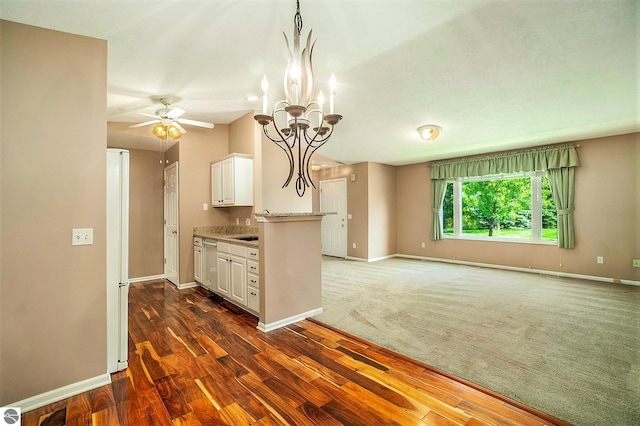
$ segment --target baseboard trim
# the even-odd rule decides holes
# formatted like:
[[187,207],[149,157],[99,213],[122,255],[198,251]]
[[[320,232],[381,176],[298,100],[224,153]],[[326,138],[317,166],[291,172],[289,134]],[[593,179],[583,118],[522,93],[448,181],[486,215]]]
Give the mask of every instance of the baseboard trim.
[[105,374],[88,379],[68,385],[7,405],[7,406],[20,407],[23,413],[70,397],[111,383],[111,378],[110,374],[106,373]]
[[388,256],[383,256],[375,258],[372,258],[368,259],[368,262],[374,262],[387,259],[396,257],[396,255],[386,255]]
[[356,257],[346,256],[348,257],[345,257],[346,260],[357,261],[369,262],[370,261],[369,259]]
[[131,278],[129,279],[129,283],[136,283],[140,282],[156,280],[165,278],[165,274],[160,274],[158,275],[154,275],[141,277]]
[[194,281],[191,282],[178,284],[177,283],[176,287],[181,290],[190,288],[197,287],[200,285]]
[[526,272],[547,275],[588,280],[602,282],[640,286],[640,281],[615,279],[615,278],[595,276],[555,271],[544,270],[509,266],[483,263],[457,260],[436,258],[402,254],[398,254],[393,257],[406,258],[420,260],[464,265],[481,267],[522,272]]
[[322,313],[323,311],[323,307],[312,310],[299,314],[286,318],[266,324],[260,321],[258,324],[257,329],[265,333],[300,321],[305,319]]

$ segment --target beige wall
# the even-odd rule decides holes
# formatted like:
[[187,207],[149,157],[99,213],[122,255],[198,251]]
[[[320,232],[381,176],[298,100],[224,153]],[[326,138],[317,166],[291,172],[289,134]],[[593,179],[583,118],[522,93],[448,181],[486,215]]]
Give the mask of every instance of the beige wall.
[[[261,128],[253,118],[255,113],[251,112],[229,124],[229,153],[234,153],[249,154],[254,156],[254,200],[260,185],[256,185],[256,181],[259,182],[259,175],[255,177],[256,171],[256,159],[255,153],[256,141],[260,134],[255,132]],[[253,216],[254,206],[247,207],[232,207],[224,208],[228,214],[228,225],[236,225],[236,218],[240,225],[245,225],[245,220],[250,218],[251,226],[258,226]]]
[[[0,72],[2,83],[0,95],[1,151],[0,270],[0,407],[84,380],[104,375],[106,371],[106,79],[107,45],[105,41],[72,35],[0,20]],[[71,246],[71,228],[93,228],[94,245]]]
[[256,140],[256,128],[261,128],[253,118],[254,113],[249,113],[229,124],[229,153],[238,153],[254,155]]
[[[422,164],[399,167],[397,176],[398,222],[398,252],[404,254],[560,272],[640,281],[640,268],[632,268],[632,258],[640,258],[640,200],[640,180],[638,170],[640,166],[640,133],[581,141],[578,151],[581,166],[576,169],[575,190],[575,249],[569,250],[546,245],[475,241],[447,239],[435,242],[429,240],[431,217],[431,195],[428,164]],[[596,264],[596,256],[604,256],[604,264]],[[426,248],[421,249],[420,242],[426,242]]]
[[[190,127],[188,132],[179,141],[179,218],[180,262],[179,280],[181,284],[193,282],[193,228],[200,226],[226,225],[228,221],[228,212],[224,209],[210,207],[210,162],[228,154],[229,126],[221,124],[209,129]],[[203,210],[203,204],[208,204],[208,210]]]
[[[640,268],[632,268],[632,259],[640,259],[640,133],[577,141],[581,147],[577,150],[582,165],[576,169],[576,210],[575,214],[576,248],[572,250],[560,249],[553,245],[444,239],[435,243],[429,239],[432,216],[431,207],[431,190],[428,163],[424,163],[395,167],[372,163],[362,163],[319,170],[313,175],[316,181],[347,177],[348,211],[353,217],[348,223],[348,256],[367,259],[373,259],[393,254],[401,254],[449,260],[463,261],[601,277],[640,281]],[[315,210],[319,209],[319,194],[315,190],[313,204]],[[596,256],[604,256],[604,264],[596,264]],[[351,182],[349,178],[352,173],[356,173],[356,182]]]
[[282,222],[259,222],[260,271],[261,287],[260,323],[271,325],[276,322],[317,309],[322,308],[322,287],[321,224],[320,220],[303,220],[292,219]]
[[164,254],[163,228],[164,198],[163,190],[164,152],[129,149],[130,155],[130,174],[129,249],[129,278],[137,278],[164,274],[163,258]]
[[262,181],[260,186],[262,201],[261,209],[268,209],[271,213],[282,212],[312,212],[312,192],[309,188],[303,197],[298,196],[295,189],[296,171],[288,187],[282,188],[289,172],[289,165],[287,157],[284,151],[269,140],[266,136],[262,135],[261,140],[260,159],[262,170]]
[[396,254],[397,220],[396,211],[396,167],[375,163],[368,163],[368,234],[369,238],[368,251],[368,259],[375,259]]
[[[343,178],[347,178],[347,212],[352,215],[352,219],[347,219],[347,256],[359,258],[368,259],[369,255],[369,163],[358,163],[356,164],[322,169],[317,172],[314,172],[312,177],[317,188],[319,188],[319,181]],[[313,207],[314,211],[319,211],[319,190],[313,190]],[[356,180],[351,182],[350,175],[355,174]],[[355,242],[356,248],[352,248]]]

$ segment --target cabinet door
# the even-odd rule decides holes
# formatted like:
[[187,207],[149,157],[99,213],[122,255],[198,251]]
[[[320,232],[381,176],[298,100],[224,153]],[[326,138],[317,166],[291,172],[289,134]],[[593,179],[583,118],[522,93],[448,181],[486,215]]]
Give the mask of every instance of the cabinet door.
[[194,247],[194,280],[197,282],[202,284],[202,264],[203,266],[202,259],[202,247]]
[[222,166],[221,162],[211,163],[211,205],[215,206],[222,205],[223,200],[222,193]]
[[246,288],[246,259],[242,257],[232,255],[230,265],[231,265],[230,278],[230,296],[233,301],[243,306],[246,306],[247,299]]
[[247,304],[247,308],[253,312],[259,314],[260,307],[259,294],[259,289],[256,287],[248,286]]
[[226,205],[230,205],[234,204],[234,158],[229,158],[221,161],[221,174],[222,192],[221,196],[222,200],[222,204]]
[[230,270],[229,255],[218,255],[218,268],[217,275],[218,273],[217,291],[221,294],[225,295],[229,295]]

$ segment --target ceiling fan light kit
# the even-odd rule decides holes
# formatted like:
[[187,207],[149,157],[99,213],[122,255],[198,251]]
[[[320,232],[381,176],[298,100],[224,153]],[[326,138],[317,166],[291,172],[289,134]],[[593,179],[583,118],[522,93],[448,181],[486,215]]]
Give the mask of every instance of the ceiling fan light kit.
[[168,126],[162,124],[158,124],[152,128],[152,133],[160,139],[165,140],[168,136],[173,140],[177,140],[182,136],[182,132],[176,127],[172,125]]
[[324,97],[321,90],[316,101],[314,100],[315,92],[312,64],[312,55],[315,42],[311,43],[312,31],[309,31],[304,49],[299,48],[302,29],[302,19],[298,0],[294,18],[293,51],[289,44],[289,40],[285,34],[285,42],[289,52],[289,61],[284,77],[284,85],[285,99],[276,102],[270,115],[269,113],[267,95],[269,85],[266,75],[262,78],[262,113],[253,117],[261,125],[266,136],[286,153],[289,163],[289,174],[282,187],[287,187],[296,172],[296,192],[301,198],[309,186],[315,186],[311,178],[311,158],[315,151],[327,142],[333,133],[334,126],[342,119],[341,115],[335,113],[335,95],[336,81],[332,73],[329,85],[330,89],[329,100],[329,113],[325,115],[324,104]]
[[171,108],[172,99],[168,97],[163,97],[158,100],[165,107],[155,111],[155,115],[143,113],[143,115],[155,118],[149,121],[129,126],[131,128],[135,128],[155,124],[151,132],[160,139],[165,140],[171,139],[176,140],[180,138],[183,134],[188,132],[182,126],[182,124],[212,129],[215,124],[206,122],[182,118],[180,118],[185,112],[183,109],[176,107]]

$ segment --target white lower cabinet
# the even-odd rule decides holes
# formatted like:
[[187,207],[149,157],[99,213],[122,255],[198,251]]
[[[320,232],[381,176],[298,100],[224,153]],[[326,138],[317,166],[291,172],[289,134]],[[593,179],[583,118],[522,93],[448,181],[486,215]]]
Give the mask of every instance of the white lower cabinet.
[[255,248],[247,248],[247,309],[252,312],[259,315],[260,311],[260,291],[259,250]]
[[214,290],[224,296],[228,296],[229,294],[231,274],[230,259],[230,244],[221,242],[218,243],[217,262],[217,268],[218,280],[216,288]]
[[255,314],[259,314],[260,308],[260,303],[259,276],[249,273],[248,272],[247,277],[248,284],[247,285],[247,308]]
[[230,275],[230,297],[233,302],[242,306],[246,306],[247,299],[246,278],[246,258],[234,255],[232,255],[230,259],[231,274]]
[[218,252],[217,256],[218,262],[218,282],[215,291],[235,304],[248,310],[255,314],[259,314],[259,275],[258,250],[256,249],[224,242],[218,242]]
[[202,285],[203,282],[203,254],[202,239],[198,237],[194,237],[194,280]]
[[229,296],[230,267],[229,259],[222,254],[218,254],[218,280],[216,288],[214,290],[221,294],[225,296]]

